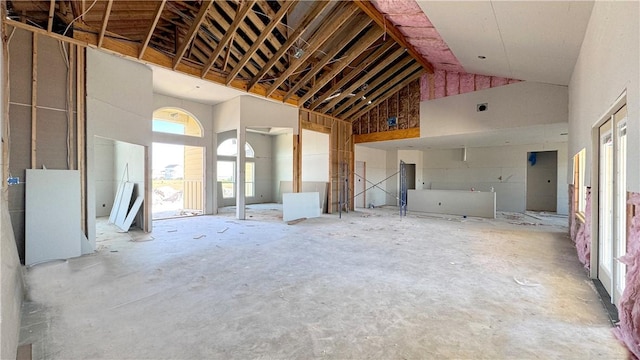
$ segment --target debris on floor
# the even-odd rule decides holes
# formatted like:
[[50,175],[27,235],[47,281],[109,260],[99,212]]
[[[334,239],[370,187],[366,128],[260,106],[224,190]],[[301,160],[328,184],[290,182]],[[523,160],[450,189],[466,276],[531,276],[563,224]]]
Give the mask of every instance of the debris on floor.
[[207,236],[203,234],[201,235],[199,235],[192,238],[194,239],[200,239],[204,237],[205,237]]
[[294,225],[301,222],[305,220],[307,220],[307,218],[305,217],[303,218],[301,218],[293,220],[287,221],[287,225]]
[[216,232],[221,233],[227,232],[226,231],[230,228],[226,227],[223,229]]

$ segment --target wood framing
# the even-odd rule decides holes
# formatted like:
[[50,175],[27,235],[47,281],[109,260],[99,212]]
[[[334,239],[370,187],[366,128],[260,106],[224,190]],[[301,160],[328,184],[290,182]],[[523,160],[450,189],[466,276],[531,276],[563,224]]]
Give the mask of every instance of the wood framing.
[[[327,133],[329,130],[330,142],[329,157],[330,161],[329,172],[328,212],[331,213],[339,211],[339,195],[342,188],[342,183],[345,179],[341,178],[339,169],[342,164],[347,164],[348,172],[347,180],[349,185],[349,192],[347,195],[350,210],[354,209],[353,195],[354,167],[354,144],[352,140],[352,127],[351,123],[325,114],[300,109],[299,116],[300,128]],[[300,160],[302,155],[300,145],[296,146],[296,142],[294,137],[294,169],[296,168],[295,159]],[[294,172],[296,181],[301,181],[301,172]],[[301,142],[303,145],[304,139],[302,136]]]
[[354,142],[355,144],[382,141],[396,140],[405,139],[416,138],[420,137],[420,128],[411,128],[409,129],[395,130],[387,131],[356,135],[353,136]]
[[103,16],[102,23],[100,31],[98,38],[98,43],[97,45],[99,49],[102,45],[102,44],[106,31],[113,3],[113,0],[108,0]]
[[146,35],[142,43],[138,57],[138,60],[142,58],[145,52],[157,25],[167,0],[158,1],[157,6],[155,11],[155,15],[147,31],[146,30]]
[[[206,19],[205,16],[213,2],[213,0],[203,0],[199,10],[198,14],[193,22],[189,31],[183,40],[179,48],[176,52],[176,55],[173,60],[173,64],[172,68],[175,70],[182,59],[193,39],[198,32],[202,23]],[[177,38],[176,41],[177,44]]]
[[34,33],[32,36],[32,76],[31,99],[31,169],[37,169],[37,106],[38,72],[38,34]]

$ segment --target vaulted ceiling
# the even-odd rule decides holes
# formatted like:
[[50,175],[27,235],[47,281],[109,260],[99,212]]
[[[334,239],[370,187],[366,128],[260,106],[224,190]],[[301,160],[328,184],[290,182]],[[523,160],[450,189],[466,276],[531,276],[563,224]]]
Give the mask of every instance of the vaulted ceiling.
[[55,37],[67,41],[99,48],[237,89],[349,120],[349,115],[376,104],[433,68],[393,29],[386,29],[383,17],[366,1],[258,1],[254,0],[218,1],[207,0],[191,1],[166,1],[99,0],[91,1],[48,0],[44,1],[7,1],[8,24]]

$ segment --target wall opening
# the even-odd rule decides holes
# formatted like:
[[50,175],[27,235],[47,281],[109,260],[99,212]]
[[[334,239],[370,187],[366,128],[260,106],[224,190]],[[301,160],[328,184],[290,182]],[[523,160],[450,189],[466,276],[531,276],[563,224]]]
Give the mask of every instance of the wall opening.
[[527,159],[526,200],[526,211],[534,211],[557,212],[557,151],[541,151],[539,152],[527,152]]

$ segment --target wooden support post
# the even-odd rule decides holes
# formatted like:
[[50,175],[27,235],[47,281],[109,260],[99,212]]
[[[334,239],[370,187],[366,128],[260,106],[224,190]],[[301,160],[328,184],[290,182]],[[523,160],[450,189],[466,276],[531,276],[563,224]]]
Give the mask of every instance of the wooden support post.
[[37,88],[38,66],[38,34],[33,33],[32,38],[32,77],[31,100],[31,169],[37,169]]
[[[0,180],[2,183],[2,200],[7,199],[8,193],[8,184],[6,180],[9,176],[9,123],[9,93],[10,89],[9,78],[9,51],[7,26],[3,22],[2,27],[3,64],[2,71],[2,76],[3,92],[2,101],[3,111],[1,125],[2,123],[2,177]],[[6,19],[6,8],[2,6],[0,11],[3,19]]]
[[301,192],[301,186],[302,182],[301,177],[301,165],[302,160],[301,147],[301,141],[302,129],[299,125],[299,135],[293,135],[293,192],[296,193]]
[[76,129],[77,133],[76,137],[77,145],[77,165],[80,173],[81,199],[81,222],[83,234],[87,235],[87,222],[86,189],[86,167],[85,144],[85,135],[86,137],[85,127],[85,48],[77,46],[76,67],[76,114],[77,124]]
[[[75,152],[74,150],[75,146],[74,121],[73,94],[75,66],[75,58],[76,46],[72,44],[68,44],[69,64],[67,72],[67,132],[68,136],[67,141],[67,165],[69,170],[74,170],[76,167],[74,156]],[[62,44],[63,47],[68,45]]]

